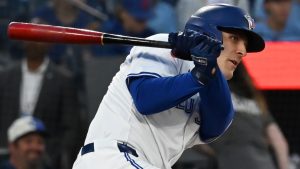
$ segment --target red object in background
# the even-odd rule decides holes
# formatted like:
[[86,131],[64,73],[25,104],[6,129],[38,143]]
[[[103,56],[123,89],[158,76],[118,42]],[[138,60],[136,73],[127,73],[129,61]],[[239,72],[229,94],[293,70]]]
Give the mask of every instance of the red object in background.
[[298,42],[267,42],[265,50],[259,53],[248,53],[247,57],[243,57],[243,61],[253,81],[255,86],[259,89],[264,90],[300,90],[300,41]]

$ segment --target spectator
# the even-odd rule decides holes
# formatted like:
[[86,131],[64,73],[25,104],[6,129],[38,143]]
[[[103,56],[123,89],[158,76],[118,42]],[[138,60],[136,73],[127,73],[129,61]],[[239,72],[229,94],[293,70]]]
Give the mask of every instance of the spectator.
[[217,164],[217,163],[215,160],[215,158],[212,158],[212,154],[214,156],[215,155],[213,150],[207,145],[197,145],[190,149],[185,150],[181,157],[180,158],[172,167],[172,169],[218,169]]
[[288,145],[285,138],[274,120],[268,110],[264,99],[261,93],[254,88],[244,66],[241,64],[237,69],[234,77],[229,83],[232,92],[232,97],[234,108],[236,112],[235,118],[226,133],[210,145],[213,149],[219,165],[219,169],[277,169],[288,169]]
[[192,14],[196,11],[201,7],[205,6],[207,4],[206,1],[202,1],[188,0],[178,0],[176,7],[177,18],[178,26],[177,26],[179,30],[183,30],[186,23]]
[[[115,12],[115,17],[103,22],[102,27],[100,31],[111,33],[144,38],[154,34],[154,31],[147,26],[147,21],[153,17],[153,0],[120,0],[116,3]],[[95,46],[93,48],[93,54],[96,56],[108,56],[125,55],[129,53],[131,46],[122,46],[118,45],[116,46],[112,45],[102,46],[103,47]]]
[[45,136],[46,132],[44,124],[39,119],[29,116],[19,118],[12,123],[8,130],[7,135],[8,133],[9,151],[10,155],[8,160],[4,162],[0,165],[0,169],[48,169],[45,159]]
[[149,27],[157,32],[165,33],[176,32],[177,30],[177,14],[174,7],[169,3],[162,0],[155,0],[154,11],[154,16],[148,23]]
[[[300,17],[300,0],[296,0],[292,1],[292,8],[289,16],[288,25],[288,29],[292,30],[291,31],[291,32],[295,32],[297,33],[297,37],[299,37],[300,31],[299,32],[300,28],[300,22],[298,21]],[[300,40],[300,39],[296,39],[299,40]]]
[[91,1],[89,1],[91,6],[92,4],[93,6],[94,7],[100,11],[110,16],[114,15],[114,14],[116,3],[118,0],[92,0],[93,3],[91,3]]
[[224,3],[234,5],[239,7],[243,9],[248,12],[249,12],[250,8],[250,4],[249,0],[207,0],[208,2],[208,4],[217,3]]
[[266,15],[265,19],[263,19],[259,22],[257,24],[255,31],[261,35],[266,41],[296,41],[300,40],[300,29],[297,29],[296,25],[298,24],[292,19],[297,17],[289,17],[291,16],[295,16],[296,13],[292,15],[289,15],[294,12],[291,13],[292,7],[292,0],[264,0],[264,7]]
[[253,13],[254,18],[256,22],[259,22],[266,19],[266,14],[265,10],[261,10],[264,8],[264,0],[255,0],[253,9],[252,13]]
[[[4,13],[7,15],[5,16],[0,16],[1,20],[0,23],[3,24],[1,27],[3,26],[2,30],[1,35],[3,39],[3,45],[0,46],[4,48],[3,52],[4,51],[9,53],[9,58],[7,59],[11,62],[18,61],[24,57],[23,54],[20,44],[16,41],[9,41],[9,39],[7,35],[7,27],[9,23],[13,21],[16,22],[28,22],[33,12],[34,11],[35,11],[42,6],[46,4],[47,1],[43,0],[2,0],[0,5],[0,6],[4,7],[4,10],[0,8],[0,13]],[[1,5],[2,3],[4,6]],[[5,63],[8,64],[10,63]]]
[[160,0],[167,3],[173,6],[174,8],[178,2],[178,0]]
[[[91,16],[74,6],[71,1],[67,0],[52,0],[48,4],[42,7],[33,14],[33,18],[41,20],[41,22],[52,25],[64,26],[77,28],[92,29],[97,29],[99,25]],[[83,58],[90,54],[90,48],[81,45],[59,44],[55,44],[50,48],[48,53],[50,60],[59,65],[62,65],[72,72],[74,76],[74,80],[79,95],[81,107],[83,114],[87,111],[85,97],[86,99],[85,86],[84,67]]]
[[[72,163],[81,142],[82,133],[85,128],[79,124],[81,124],[78,105],[78,99],[76,94],[76,90],[72,81],[71,74],[65,70],[57,67],[46,55],[49,45],[44,43],[26,42],[24,45],[24,52],[26,57],[20,62],[14,64],[1,72],[0,73],[0,132],[1,138],[0,143],[0,147],[6,147],[6,139],[4,131],[6,131],[10,123],[15,119],[23,115],[33,115],[43,120],[49,132],[50,137],[47,140],[47,150],[54,164],[62,164],[68,168],[72,168],[67,165]],[[80,125],[81,129],[78,128]]]
[[204,1],[186,0],[178,0],[178,2],[176,6],[176,10],[178,15],[178,28],[179,30],[183,30],[186,22],[193,13],[199,9],[199,7],[201,7],[209,4],[218,3],[224,3],[234,5],[239,7],[243,9],[248,12],[250,7],[249,6],[249,2],[245,0],[208,0]]
[[[82,28],[96,28],[93,26],[94,22],[92,17],[72,5],[72,3],[67,1],[68,0],[52,0],[52,1],[35,12],[34,13],[32,17],[35,18],[39,19],[44,23],[52,25],[65,26],[69,27]],[[56,44],[51,48],[49,52],[49,56],[51,60],[58,64],[60,64],[64,62],[68,62],[67,57],[68,54],[73,55],[81,52],[82,51],[77,51],[74,49],[78,48],[78,46],[74,46],[61,44]],[[70,51],[72,50],[76,51]]]

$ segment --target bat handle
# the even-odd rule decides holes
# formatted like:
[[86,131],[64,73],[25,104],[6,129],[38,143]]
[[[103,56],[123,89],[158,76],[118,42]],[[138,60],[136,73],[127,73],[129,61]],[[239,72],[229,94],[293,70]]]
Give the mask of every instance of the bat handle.
[[169,42],[152,40],[141,38],[125,36],[113,34],[104,33],[106,34],[103,34],[103,44],[121,44],[128,45],[139,46],[154,47],[171,49],[171,45]]

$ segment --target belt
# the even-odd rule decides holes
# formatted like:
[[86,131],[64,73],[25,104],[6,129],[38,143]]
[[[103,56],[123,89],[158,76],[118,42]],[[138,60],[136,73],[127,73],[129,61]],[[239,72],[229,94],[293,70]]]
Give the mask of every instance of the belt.
[[[128,153],[136,157],[138,157],[138,155],[135,149],[134,149],[130,147],[125,143],[122,143],[118,142],[117,144],[119,151],[124,153]],[[93,152],[95,151],[94,147],[94,143],[90,143],[82,147],[81,151],[81,155],[84,155],[88,153]]]

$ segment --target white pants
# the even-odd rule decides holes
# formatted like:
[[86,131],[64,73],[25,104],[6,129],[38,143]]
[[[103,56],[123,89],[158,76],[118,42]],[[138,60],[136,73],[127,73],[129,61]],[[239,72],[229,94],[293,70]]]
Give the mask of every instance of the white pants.
[[[136,157],[133,155],[126,152],[120,152],[119,147],[118,149],[117,141],[96,141],[98,142],[94,142],[94,150],[85,154],[81,155],[81,150],[79,153],[76,160],[73,165],[73,169],[158,169],[160,168],[155,167],[147,162],[147,161],[140,156]],[[136,153],[139,154],[139,152]]]

